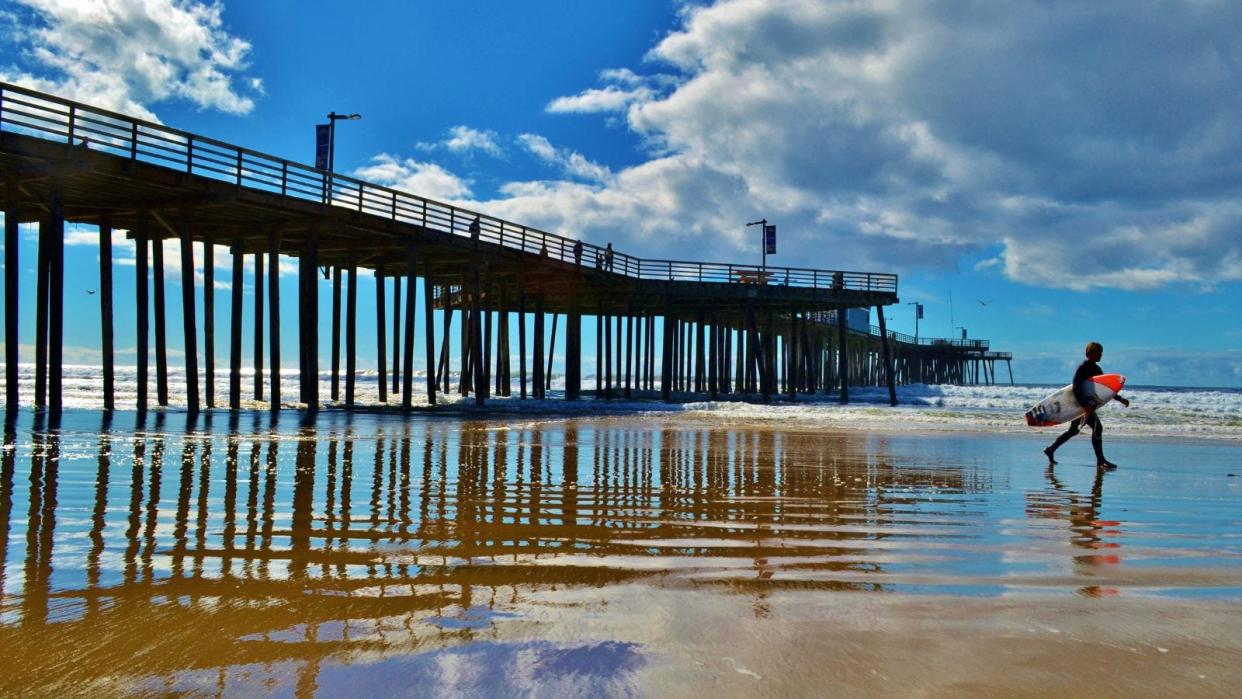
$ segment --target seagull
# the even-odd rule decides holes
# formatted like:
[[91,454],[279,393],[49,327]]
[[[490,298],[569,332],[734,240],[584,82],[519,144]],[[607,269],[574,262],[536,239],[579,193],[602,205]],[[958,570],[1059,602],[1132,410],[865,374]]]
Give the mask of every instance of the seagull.
[[97,289],[93,290],[86,290],[86,293],[89,295],[94,295],[97,291]]
[[980,303],[980,305],[985,307],[991,304],[992,300],[985,301],[980,299],[977,299],[978,303]]

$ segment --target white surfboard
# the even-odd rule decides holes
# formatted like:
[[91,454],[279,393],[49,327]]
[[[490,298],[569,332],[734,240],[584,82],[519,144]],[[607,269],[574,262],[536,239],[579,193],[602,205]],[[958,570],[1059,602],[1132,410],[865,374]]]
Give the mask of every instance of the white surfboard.
[[[1072,384],[1052,393],[1026,412],[1025,417],[1028,425],[1038,427],[1055,425],[1070,421],[1083,415],[1085,411],[1074,396]],[[1097,408],[1110,401],[1125,385],[1126,377],[1118,374],[1106,374],[1092,377],[1089,391],[1095,396]]]

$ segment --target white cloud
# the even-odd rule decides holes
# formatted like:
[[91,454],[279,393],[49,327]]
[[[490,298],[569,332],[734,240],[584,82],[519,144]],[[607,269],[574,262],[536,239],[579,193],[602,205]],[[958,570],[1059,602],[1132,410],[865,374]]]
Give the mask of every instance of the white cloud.
[[1242,106],[1242,42],[1231,28],[1242,25],[1242,6],[1232,3],[1104,2],[1094,3],[824,2],[820,0],[727,0],[684,9],[681,26],[650,50],[646,66],[670,66],[676,75],[643,76],[623,67],[601,73],[601,86],[550,101],[548,112],[623,113],[626,126],[650,148],[650,160],[603,176],[592,176],[585,154],[577,165],[544,138],[527,134],[518,140],[529,152],[564,169],[566,182],[509,182],[486,210],[547,228],[617,242],[644,253],[718,259],[750,258],[756,246],[741,224],[762,216],[779,223],[781,253],[773,262],[826,267],[890,270],[957,266],[963,254],[999,248],[999,256],[981,263],[1017,281],[1047,287],[1149,289],[1176,284],[1202,288],[1242,278],[1242,208],[1235,204],[1242,189],[1242,134],[1233,123]]
[[474,129],[463,125],[458,125],[450,128],[448,137],[442,141],[435,143],[419,143],[417,147],[424,151],[433,151],[441,149],[458,154],[469,155],[476,151],[482,152],[497,158],[503,158],[505,154],[497,139],[497,135],[494,131]]
[[192,0],[17,0],[23,7],[12,14],[15,25],[8,33],[22,65],[0,68],[0,79],[154,121],[151,105],[168,100],[184,100],[201,107],[242,115],[254,109],[253,96],[263,94],[262,80],[245,74],[250,43],[229,33],[223,22],[223,5]]
[[520,134],[517,141],[530,152],[545,162],[557,166],[564,172],[573,177],[593,182],[604,183],[611,179],[612,174],[607,167],[589,160],[576,151],[555,148],[545,137],[535,134]]
[[471,196],[470,181],[454,174],[436,164],[428,162],[420,162],[412,158],[401,159],[388,154],[381,154],[372,158],[372,164],[358,169],[352,173],[355,177],[420,196],[441,200],[455,200]]

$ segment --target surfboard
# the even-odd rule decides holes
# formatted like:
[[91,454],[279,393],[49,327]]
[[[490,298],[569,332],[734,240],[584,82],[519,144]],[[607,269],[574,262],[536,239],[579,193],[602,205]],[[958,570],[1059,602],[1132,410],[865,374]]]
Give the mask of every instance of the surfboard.
[[[1046,397],[1025,413],[1027,425],[1037,427],[1050,426],[1070,421],[1083,415],[1085,411],[1074,396],[1072,385],[1067,385]],[[1118,374],[1106,374],[1092,377],[1089,391],[1095,396],[1097,409],[1112,399],[1125,385],[1126,377]]]

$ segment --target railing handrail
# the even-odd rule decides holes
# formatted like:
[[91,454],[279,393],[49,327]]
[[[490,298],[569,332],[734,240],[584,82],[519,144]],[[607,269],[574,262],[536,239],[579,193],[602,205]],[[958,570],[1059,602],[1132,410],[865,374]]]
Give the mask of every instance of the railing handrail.
[[[896,274],[640,258],[601,246],[491,216],[432,199],[300,163],[183,130],[144,120],[0,81],[0,129],[46,138],[51,134],[72,145],[80,137],[86,145],[134,160],[234,183],[238,186],[348,209],[488,243],[606,272],[639,279],[736,283],[897,293]],[[17,94],[44,104],[13,98]],[[48,104],[64,107],[63,113]]]

